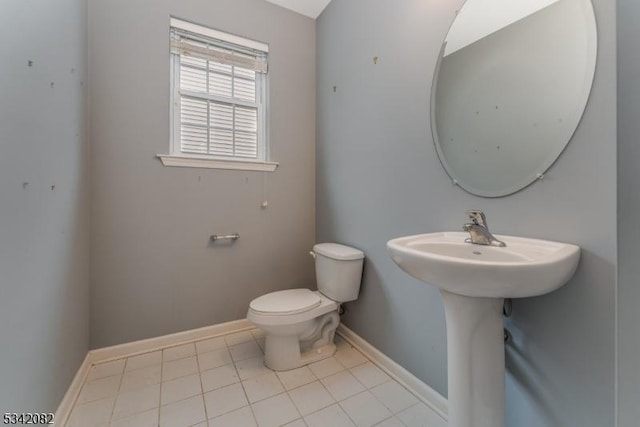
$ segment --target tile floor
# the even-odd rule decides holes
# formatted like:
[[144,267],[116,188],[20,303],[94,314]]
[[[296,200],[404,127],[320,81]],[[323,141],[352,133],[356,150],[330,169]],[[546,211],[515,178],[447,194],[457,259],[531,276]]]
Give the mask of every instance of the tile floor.
[[338,349],[335,356],[298,369],[285,372],[274,372],[263,366],[264,335],[257,329],[204,340],[96,365],[91,369],[65,427],[278,427],[340,427],[344,426],[417,427],[445,427],[446,423],[413,395],[341,338],[336,337]]

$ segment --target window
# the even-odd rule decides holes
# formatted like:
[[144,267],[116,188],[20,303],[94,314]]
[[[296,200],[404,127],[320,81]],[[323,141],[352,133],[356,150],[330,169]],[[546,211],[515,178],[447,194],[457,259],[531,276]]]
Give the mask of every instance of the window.
[[176,19],[171,17],[171,156],[160,155],[164,164],[173,166],[217,167],[231,169],[273,170],[278,164],[267,162],[268,154],[266,121],[267,93],[268,45]]

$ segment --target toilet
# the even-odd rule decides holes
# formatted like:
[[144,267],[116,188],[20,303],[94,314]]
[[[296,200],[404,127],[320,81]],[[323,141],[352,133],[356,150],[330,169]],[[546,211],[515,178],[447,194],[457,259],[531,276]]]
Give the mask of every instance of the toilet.
[[314,291],[304,288],[279,291],[263,295],[251,301],[247,315],[248,320],[265,332],[265,365],[272,370],[279,371],[289,370],[332,356],[335,352],[334,335],[340,321],[339,314],[340,303],[357,300],[361,283],[364,255],[362,251],[343,245],[332,243],[315,244],[311,253],[315,260],[316,281],[318,290]]

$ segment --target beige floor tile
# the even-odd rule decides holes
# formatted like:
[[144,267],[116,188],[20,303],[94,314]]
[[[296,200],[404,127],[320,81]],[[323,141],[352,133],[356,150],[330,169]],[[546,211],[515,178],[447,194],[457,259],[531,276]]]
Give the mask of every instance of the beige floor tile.
[[229,386],[224,387],[205,393],[204,396],[208,418],[213,418],[243,407],[249,405],[243,389],[240,384],[234,384]]
[[195,356],[179,359],[163,363],[162,368],[162,381],[168,381],[193,374],[198,373],[198,366],[197,361]]
[[226,335],[224,336],[227,346],[231,347],[236,345],[242,343],[254,340],[252,333],[249,331],[245,331]]
[[336,373],[341,371],[346,368],[341,364],[334,358],[330,357],[331,358],[324,359],[314,363],[310,364],[309,367],[316,377],[320,379]]
[[146,367],[156,365],[160,365],[162,362],[162,351],[155,351],[134,356],[127,358],[126,363],[125,372],[127,372]]
[[202,394],[201,380],[199,374],[195,374],[183,377],[182,377],[169,381],[163,383],[161,390],[161,405],[165,405],[171,403],[191,397]]
[[372,426],[392,416],[392,413],[368,391],[365,391],[357,395],[351,397],[339,403],[342,408],[358,427],[367,427]]
[[287,394],[285,393],[263,400],[252,405],[253,412],[260,427],[277,427],[300,418],[300,415],[293,403]]
[[348,371],[342,371],[324,378],[321,381],[336,401],[340,401],[357,394],[365,390],[365,387]]
[[249,406],[245,406],[245,407],[235,410],[215,418],[209,420],[209,427],[257,427],[257,424],[253,415],[252,411]]
[[347,368],[351,368],[359,365],[364,363],[368,361],[359,351],[352,347],[345,347],[337,350],[334,356],[341,364]]
[[269,373],[246,380],[242,382],[245,392],[250,403],[253,403],[284,392],[285,390],[280,381],[274,372],[269,372]]
[[163,362],[166,362],[183,358],[196,355],[196,351],[194,343],[189,343],[181,345],[167,348],[163,349]]
[[126,417],[158,407],[160,403],[160,384],[153,385],[119,394],[117,398],[113,413],[113,419],[115,420]]
[[290,391],[289,390],[289,395],[302,416],[305,416],[335,403],[334,399],[331,395],[319,381],[305,385]]
[[197,354],[204,353],[220,349],[225,349],[227,346],[224,337],[217,337],[195,342]]
[[288,371],[276,372],[285,389],[290,390],[315,381],[317,380],[316,376],[311,371],[308,366],[304,366]]
[[122,374],[124,369],[125,363],[125,359],[121,359],[113,361],[99,364],[92,367],[89,373],[87,380],[90,381],[95,379],[104,378],[110,376],[118,375]]
[[391,379],[389,376],[374,364],[371,362],[367,362],[363,364],[350,369],[350,371],[366,388],[371,388],[388,381]]
[[190,398],[162,406],[160,409],[160,427],[189,427],[206,420],[206,416],[203,398],[201,394]]
[[119,375],[96,379],[85,383],[77,399],[77,404],[81,404],[110,397],[115,397],[118,393],[122,377]]
[[395,381],[388,381],[369,390],[376,396],[376,398],[381,402],[394,414],[410,407],[420,402],[415,396]]
[[234,366],[232,365],[225,365],[220,367],[216,368],[200,373],[200,376],[204,392],[210,391],[233,384],[238,383],[240,379]]
[[161,365],[157,364],[126,372],[123,376],[120,391],[121,392],[129,391],[160,383],[161,381]]
[[108,423],[113,409],[116,398],[112,396],[111,398],[103,399],[76,406],[73,409],[65,427],[102,427]]
[[155,408],[141,413],[139,413],[129,417],[114,421],[108,427],[158,427],[159,412],[159,408]]
[[355,427],[354,423],[339,405],[335,404],[306,416],[304,419],[308,427]]
[[229,347],[229,351],[234,362],[240,361],[252,358],[262,356],[262,351],[255,340],[251,339],[253,340],[246,342],[233,346]]
[[231,356],[229,352],[226,347],[222,349],[214,350],[204,353],[199,353],[197,357],[200,371],[204,371],[222,366],[227,364],[231,364],[232,362]]

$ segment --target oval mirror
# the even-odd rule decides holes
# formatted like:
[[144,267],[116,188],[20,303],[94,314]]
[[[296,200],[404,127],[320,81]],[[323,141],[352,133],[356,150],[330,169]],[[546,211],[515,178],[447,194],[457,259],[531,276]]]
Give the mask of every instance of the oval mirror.
[[586,106],[595,70],[597,39],[595,17],[590,0],[467,0],[454,21],[443,45],[432,89],[432,126],[436,148],[442,165],[453,181],[468,192],[485,197],[500,197],[519,191],[541,177],[563,151],[575,131]]

